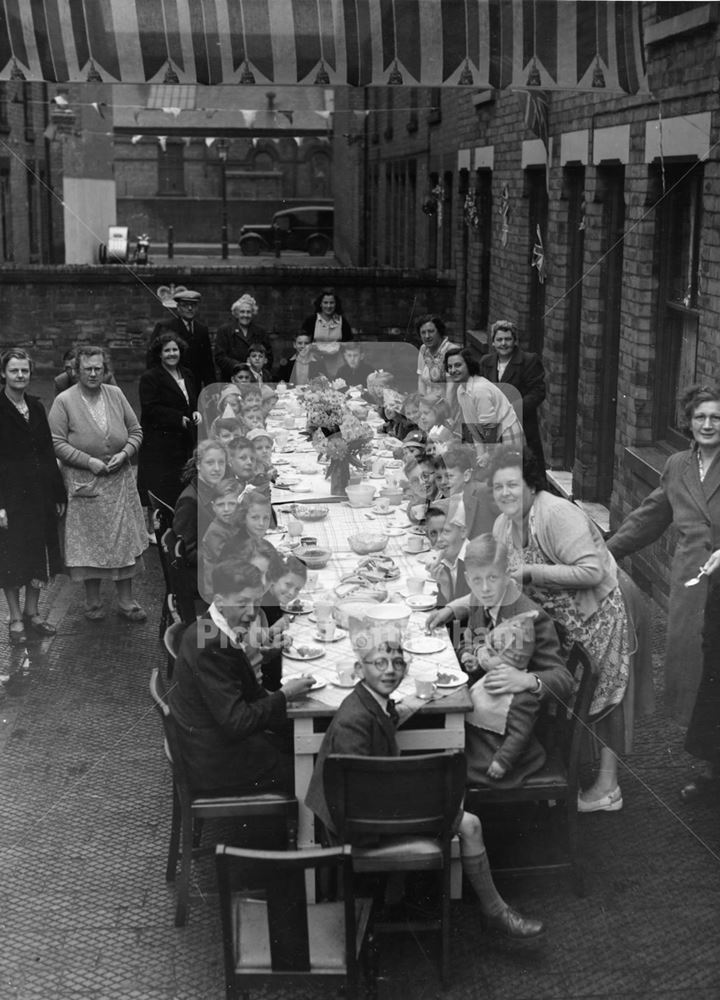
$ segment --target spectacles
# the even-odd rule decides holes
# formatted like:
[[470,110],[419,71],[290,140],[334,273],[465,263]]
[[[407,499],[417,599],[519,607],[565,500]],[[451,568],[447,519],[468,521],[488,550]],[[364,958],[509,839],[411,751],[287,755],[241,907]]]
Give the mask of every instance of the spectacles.
[[376,669],[380,671],[384,671],[388,669],[392,666],[393,669],[400,671],[404,671],[407,666],[407,661],[401,657],[397,657],[390,659],[386,657],[381,657],[368,661],[366,661]]

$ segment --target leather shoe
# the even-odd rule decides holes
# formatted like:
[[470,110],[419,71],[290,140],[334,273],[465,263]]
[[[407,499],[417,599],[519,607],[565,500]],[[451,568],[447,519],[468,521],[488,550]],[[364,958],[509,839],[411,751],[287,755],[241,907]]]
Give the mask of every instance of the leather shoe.
[[486,932],[500,935],[509,938],[519,940],[526,940],[539,937],[544,934],[545,929],[542,921],[524,917],[508,906],[500,915],[483,915],[483,927]]
[[25,631],[40,637],[50,637],[56,635],[56,628],[37,616],[23,616]]
[[590,813],[600,811],[608,811],[612,812],[621,810],[623,806],[622,794],[619,785],[616,788],[607,794],[598,799],[590,800],[586,800],[578,796],[577,808],[579,813]]

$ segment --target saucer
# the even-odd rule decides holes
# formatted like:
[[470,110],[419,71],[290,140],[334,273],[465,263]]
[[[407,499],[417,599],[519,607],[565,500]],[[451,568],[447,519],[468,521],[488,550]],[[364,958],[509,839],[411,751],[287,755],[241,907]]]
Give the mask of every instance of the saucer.
[[346,637],[348,631],[336,625],[335,633],[331,639],[327,639],[318,632],[313,632],[312,637],[313,641],[316,641],[324,643],[333,643],[341,640]]
[[[318,659],[326,655],[323,650],[315,649],[303,645],[299,647],[294,646],[289,649],[283,649],[283,656],[293,660],[306,661]],[[299,652],[300,649],[310,649],[312,651],[304,655]],[[314,687],[318,686],[317,682]]]
[[414,611],[428,611],[434,609],[437,603],[436,596],[424,594],[415,594],[406,596],[405,601]]
[[429,544],[419,551],[413,550],[407,547],[403,547],[403,550],[406,554],[418,556],[425,554],[430,551],[430,546]]
[[372,505],[371,509],[374,514],[383,516],[395,514],[396,510],[392,507],[388,508],[390,509],[384,510],[380,509],[377,505]]
[[425,655],[439,652],[446,648],[448,642],[433,635],[417,635],[407,638],[403,643],[403,648],[410,653],[418,655]]

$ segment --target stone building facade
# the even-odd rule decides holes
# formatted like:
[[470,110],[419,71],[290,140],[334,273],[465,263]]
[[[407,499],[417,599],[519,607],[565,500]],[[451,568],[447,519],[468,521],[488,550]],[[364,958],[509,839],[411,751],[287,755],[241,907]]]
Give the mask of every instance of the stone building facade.
[[[428,268],[455,282],[455,306],[450,321],[455,338],[485,348],[490,324],[502,315],[516,321],[524,348],[542,352],[548,379],[548,398],[541,411],[546,452],[554,469],[571,472],[573,497],[606,505],[614,526],[657,484],[665,458],[688,443],[675,400],[687,384],[717,378],[720,353],[720,199],[718,143],[718,6],[698,3],[644,3],[643,16],[648,89],[630,97],[595,88],[582,93],[518,93],[447,89],[386,88],[371,94],[342,94],[336,99],[336,166],[339,177],[353,172],[355,206],[335,243],[347,262]],[[664,602],[673,537],[672,532],[634,558],[634,574],[655,597]]]

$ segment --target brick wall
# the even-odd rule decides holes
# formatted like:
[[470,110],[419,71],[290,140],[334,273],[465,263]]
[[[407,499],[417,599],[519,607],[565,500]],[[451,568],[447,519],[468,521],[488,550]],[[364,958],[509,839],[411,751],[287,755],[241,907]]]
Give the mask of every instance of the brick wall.
[[110,348],[116,368],[128,375],[144,370],[144,351],[154,323],[165,314],[154,294],[159,285],[184,284],[204,294],[199,318],[213,329],[230,318],[229,307],[242,292],[252,293],[260,306],[258,322],[274,335],[278,352],[285,348],[305,317],[312,312],[312,299],[331,279],[353,329],[361,339],[388,339],[391,327],[405,333],[413,305],[420,311],[447,314],[452,310],[454,283],[426,273],[350,268],[263,268],[256,272],[226,267],[209,269],[151,268],[133,275],[126,268],[88,267],[33,268],[11,267],[0,269],[0,295],[3,305],[3,321],[0,327],[0,347],[19,345],[29,348],[40,370],[59,369],[63,352],[76,341],[98,342]]

